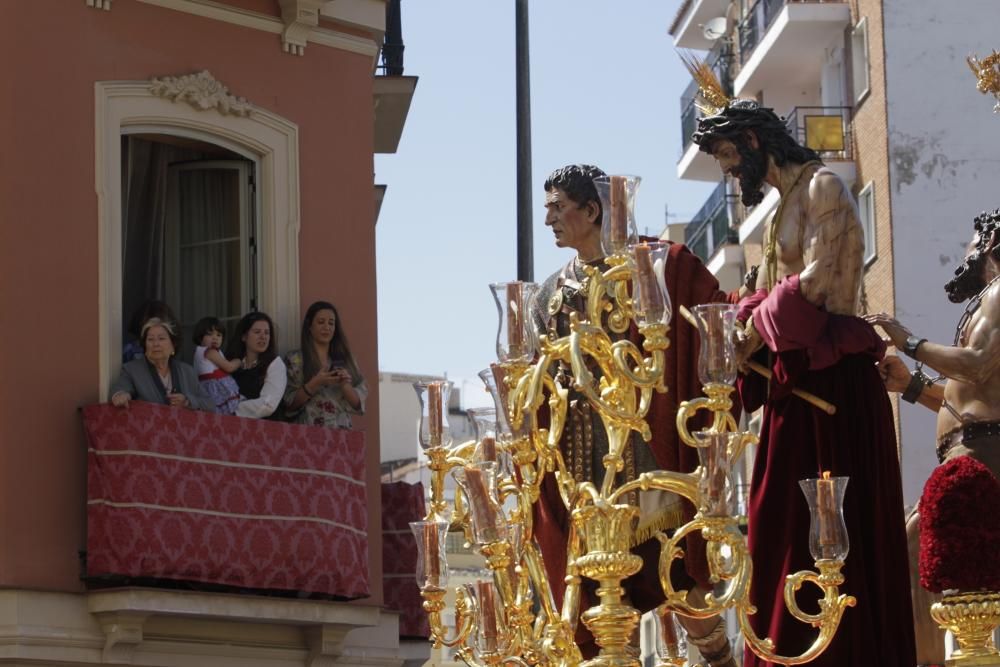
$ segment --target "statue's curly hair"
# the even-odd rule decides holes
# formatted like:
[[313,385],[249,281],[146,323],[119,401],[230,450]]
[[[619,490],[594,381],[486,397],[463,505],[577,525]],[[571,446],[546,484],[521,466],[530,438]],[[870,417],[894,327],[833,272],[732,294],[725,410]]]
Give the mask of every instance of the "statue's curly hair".
[[601,201],[594,183],[594,179],[607,176],[605,172],[594,165],[582,164],[566,165],[554,171],[547,177],[544,183],[544,189],[547,193],[557,188],[564,193],[581,208],[592,201],[596,204],[598,211],[595,224],[601,225],[603,214]]
[[747,141],[747,131],[753,131],[757,137],[761,149],[772,156],[779,167],[789,162],[801,164],[821,158],[814,150],[799,145],[789,132],[785,120],[777,115],[771,108],[764,107],[754,100],[738,99],[728,103],[719,114],[700,118],[692,138],[702,152],[711,153],[713,143],[724,138],[738,145]]
[[987,258],[991,256],[995,259],[1000,260],[1000,237],[991,247],[990,242],[994,232],[1000,232],[1000,208],[990,212],[984,212],[974,218],[974,228],[977,233],[977,238],[974,249],[955,270],[955,277],[944,286],[950,300],[955,303],[960,303],[974,296],[984,288],[983,269]]
[[984,211],[974,219],[974,228],[980,237],[976,244],[977,251],[984,253],[991,250],[995,258],[1000,259],[1000,241],[991,248],[989,247],[990,238],[993,232],[1000,232],[1000,207],[991,212]]

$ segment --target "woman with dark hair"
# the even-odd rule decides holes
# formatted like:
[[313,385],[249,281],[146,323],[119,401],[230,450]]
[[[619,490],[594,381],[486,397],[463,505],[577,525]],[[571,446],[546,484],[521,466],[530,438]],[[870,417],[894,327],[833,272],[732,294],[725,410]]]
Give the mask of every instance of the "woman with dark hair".
[[236,409],[236,415],[253,418],[273,418],[285,391],[287,376],[285,365],[276,352],[276,336],[271,318],[263,312],[253,312],[244,316],[240,321],[229,349],[229,359],[240,360],[240,367],[231,374],[240,390],[240,401]]
[[301,349],[290,353],[286,358],[288,370],[288,385],[285,394],[286,414],[297,423],[325,426],[333,428],[352,428],[351,414],[363,414],[368,389],[351,352],[336,309],[329,302],[319,301],[309,306],[304,319],[301,334]]
[[141,328],[138,338],[143,350],[143,357],[131,360],[124,364],[120,375],[111,388],[111,403],[117,407],[128,408],[130,401],[135,400],[213,412],[215,408],[213,401],[204,393],[193,367],[174,358],[178,339],[172,323],[155,317],[147,320]]

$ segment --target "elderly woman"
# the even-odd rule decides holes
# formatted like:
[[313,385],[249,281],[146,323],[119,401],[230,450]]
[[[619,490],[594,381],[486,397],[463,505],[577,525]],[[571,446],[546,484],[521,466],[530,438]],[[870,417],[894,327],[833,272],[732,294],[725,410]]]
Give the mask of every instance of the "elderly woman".
[[240,392],[240,401],[236,409],[236,415],[243,417],[281,419],[281,412],[277,410],[281,403],[287,383],[287,374],[284,362],[277,353],[276,337],[272,320],[266,313],[257,311],[245,315],[238,324],[236,334],[229,348],[229,359],[240,360],[240,367],[232,373]]
[[215,412],[214,404],[202,389],[193,367],[175,358],[177,339],[173,324],[158,318],[151,318],[142,326],[139,339],[143,350],[143,357],[124,363],[119,379],[111,386],[111,401],[115,406],[127,408],[131,399],[173,406]]
[[287,355],[288,385],[285,395],[286,412],[291,420],[303,424],[326,426],[332,428],[352,428],[352,414],[363,414],[368,390],[348,345],[346,336],[336,310],[331,303],[320,301],[312,304],[306,312],[301,333],[301,349]]

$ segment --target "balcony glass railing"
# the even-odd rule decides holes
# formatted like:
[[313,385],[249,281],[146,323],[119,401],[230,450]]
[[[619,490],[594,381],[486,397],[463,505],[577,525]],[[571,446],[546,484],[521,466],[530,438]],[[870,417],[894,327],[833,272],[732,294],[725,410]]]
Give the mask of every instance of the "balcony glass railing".
[[787,129],[798,143],[814,150],[825,160],[853,160],[851,131],[852,125],[851,107],[794,107],[786,118]]
[[[682,108],[681,121],[682,137],[681,150],[682,154],[687,150],[692,141],[693,134],[697,127],[697,122],[702,114],[696,106],[694,98],[690,98]],[[685,100],[682,99],[682,105]]]
[[738,243],[738,233],[733,227],[737,221],[732,219],[730,201],[735,195],[729,194],[726,181],[721,181],[701,208],[695,215],[685,229],[685,244],[706,263],[722,245]]
[[[681,152],[686,151],[691,142],[691,138],[701,114],[695,103],[698,95],[698,85],[696,81],[692,80],[687,87],[681,97],[681,127],[682,131]],[[712,68],[727,94],[732,96],[732,78],[730,73],[731,69],[732,54],[730,45],[721,39],[705,58],[705,62]]]
[[745,64],[784,6],[793,2],[844,2],[844,0],[755,0],[746,13],[739,27],[740,63]]

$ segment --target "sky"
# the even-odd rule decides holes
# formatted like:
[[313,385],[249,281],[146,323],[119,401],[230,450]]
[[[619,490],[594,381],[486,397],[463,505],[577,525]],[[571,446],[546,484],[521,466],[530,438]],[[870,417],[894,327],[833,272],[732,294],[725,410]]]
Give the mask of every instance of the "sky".
[[[497,312],[488,284],[516,279],[516,177],[514,0],[407,0],[401,3],[406,74],[420,77],[397,154],[376,156],[376,182],[389,185],[377,224],[379,367],[384,372],[443,374],[457,381],[470,378],[495,359]],[[552,170],[571,163],[594,163],[609,173],[641,175],[635,217],[640,233],[660,234],[670,211],[670,222],[686,222],[703,204],[714,185],[678,181],[675,168],[681,150],[679,97],[691,79],[678,59],[667,31],[681,0],[533,0],[529,12],[531,81],[534,280],[540,283],[574,256],[572,250],[555,248],[551,232],[544,225],[544,179]]]

